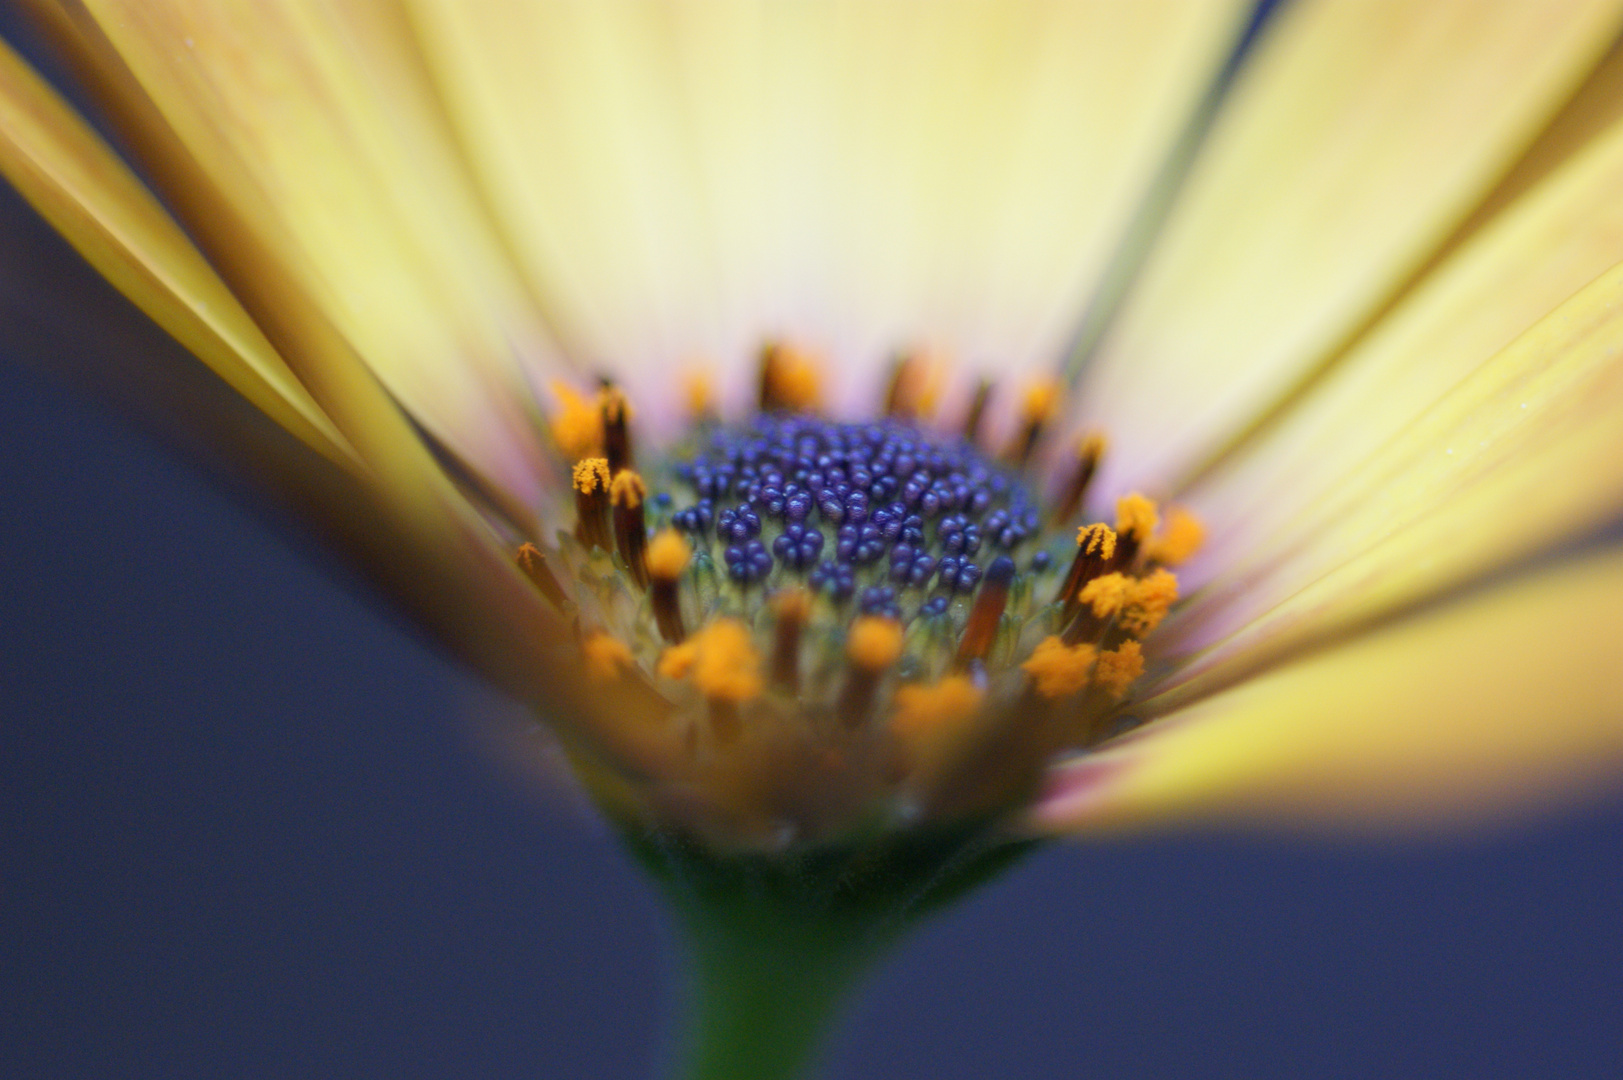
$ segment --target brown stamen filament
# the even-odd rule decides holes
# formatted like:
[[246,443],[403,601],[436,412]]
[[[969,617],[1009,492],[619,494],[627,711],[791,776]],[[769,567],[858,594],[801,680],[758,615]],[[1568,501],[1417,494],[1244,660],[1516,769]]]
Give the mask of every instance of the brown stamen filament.
[[605,384],[599,396],[599,405],[602,419],[604,450],[611,477],[618,476],[622,470],[633,467],[634,458],[629,423],[629,404],[624,392],[612,384]]
[[772,601],[776,618],[771,666],[772,683],[789,694],[798,694],[800,687],[799,663],[803,629],[811,611],[810,595],[802,588],[792,588],[777,594]]
[[990,565],[979,590],[964,629],[953,666],[961,671],[974,661],[984,660],[991,647],[1008,600],[1010,584],[1014,574],[1014,562],[1006,556],[1000,556]]
[[647,590],[650,581],[646,563],[647,536],[644,513],[646,486],[640,475],[628,468],[615,475],[610,487],[613,523],[617,549],[626,565],[627,571],[639,589]]
[[547,563],[544,553],[533,544],[526,542],[519,547],[515,555],[515,563],[536,588],[556,607],[563,611],[567,604],[567,598]]
[[979,439],[981,426],[992,394],[993,386],[991,381],[983,378],[979,381],[965,418],[962,430],[965,441],[975,445]]
[[655,536],[648,546],[644,560],[650,578],[650,603],[660,635],[671,645],[681,644],[686,636],[680,601],[680,578],[691,557],[691,549],[686,540],[675,530],[667,529]]
[[861,616],[852,623],[847,640],[848,675],[836,706],[836,712],[850,729],[860,726],[870,715],[882,677],[901,655],[903,641],[902,626],[893,620],[876,616]]
[[1105,450],[1105,440],[1100,434],[1091,434],[1078,443],[1076,463],[1069,479],[1049,518],[1051,525],[1061,525],[1073,518],[1081,508],[1084,499]]
[[909,409],[909,384],[914,377],[913,369],[917,362],[913,356],[904,354],[893,360],[883,404],[882,415],[891,418],[912,419]]
[[1048,423],[1057,410],[1059,399],[1059,388],[1056,382],[1047,381],[1034,384],[1027,389],[1021,404],[1021,427],[1005,454],[1006,459],[1015,466],[1022,468],[1027,466]]
[[1077,551],[1070,568],[1055,597],[1055,602],[1061,604],[1060,622],[1062,626],[1069,624],[1080,609],[1079,592],[1088,582],[1104,573],[1113,565],[1118,545],[1118,535],[1106,525],[1096,524],[1078,530]]

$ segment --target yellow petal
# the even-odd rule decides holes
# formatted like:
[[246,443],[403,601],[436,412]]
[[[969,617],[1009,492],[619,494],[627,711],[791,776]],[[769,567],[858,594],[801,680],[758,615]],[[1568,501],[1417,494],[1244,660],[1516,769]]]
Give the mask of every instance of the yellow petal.
[[1229,2],[1029,3],[983,0],[890,4],[698,0],[692,3],[486,4],[425,0],[416,6],[422,38],[490,201],[509,224],[533,288],[554,300],[565,338],[582,354],[667,372],[697,354],[718,364],[719,386],[747,386],[743,371],[764,333],[782,334],[829,352],[838,365],[837,405],[876,401],[890,350],[925,338],[964,360],[1014,372],[1052,356],[1166,147],[1233,40],[1241,5]]
[[355,465],[353,452],[194,247],[129,170],[84,123],[4,42],[0,42],[0,171],[92,265],[148,315],[240,393],[304,443],[340,464]]
[[1291,651],[1380,618],[1612,520],[1623,511],[1623,264],[1592,283],[1467,377],[1307,510],[1312,526],[1290,533],[1290,543],[1261,564],[1213,586],[1221,594],[1179,625],[1210,636],[1241,626],[1186,666],[1166,702],[1187,701]]
[[1265,821],[1284,827],[1426,829],[1561,804],[1614,782],[1623,758],[1623,553],[1613,549],[1505,586],[1260,677],[1153,723],[1119,744],[1061,769],[1036,816],[1044,830],[1133,827],[1193,818]]
[[[1190,578],[1218,578],[1178,616],[1187,644],[1210,644],[1247,623],[1327,571],[1363,553],[1363,544],[1430,513],[1449,513],[1448,495],[1420,491],[1406,504],[1393,500],[1401,485],[1372,498],[1366,482],[1378,466],[1375,455],[1493,353],[1623,256],[1623,205],[1615,196],[1623,187],[1623,120],[1612,125],[1460,247],[1311,393],[1277,424],[1187,495],[1209,527],[1209,542]],[[1482,568],[1483,545],[1502,537],[1506,560],[1528,550],[1527,517],[1517,509],[1483,522],[1478,544],[1439,547],[1427,553],[1424,564],[1438,589]],[[1442,455],[1464,468],[1480,447],[1470,442]],[[1605,513],[1608,493],[1598,489],[1594,510]],[[1161,640],[1170,644],[1180,631],[1168,626]],[[1468,567],[1454,567],[1457,555],[1477,560]],[[1525,363],[1542,364],[1543,356],[1524,352]],[[1610,65],[1623,77],[1623,55]],[[1542,524],[1558,528],[1571,519],[1559,518]],[[1362,519],[1366,528],[1357,533],[1348,527]]]
[[[1302,510],[1312,499],[1337,490],[1366,460],[1464,377],[1534,323],[1623,258],[1623,121],[1615,118],[1582,149],[1484,226],[1437,268],[1276,425],[1244,445],[1235,457],[1185,494],[1208,528],[1207,563],[1243,571],[1247,561],[1262,565],[1290,546],[1305,523]],[[1620,50],[1608,62],[1614,111],[1623,103],[1623,54]]]
[[1358,327],[1468,214],[1590,69],[1618,30],[1619,5],[1613,1],[1535,2],[1316,0],[1285,6],[1242,72],[1134,293],[1083,381],[1084,426],[1110,431],[1114,450],[1097,483],[1102,498],[1134,486],[1164,489],[1232,436]]
[[269,271],[297,283],[417,421],[447,446],[521,501],[534,501],[540,480],[527,379],[548,363],[545,339],[457,163],[454,139],[442,119],[402,15],[385,4],[141,2],[90,0],[91,31],[104,34],[185,150],[170,166],[189,174],[176,186],[207,185],[230,212],[231,221],[188,220],[212,257],[217,246],[239,243],[238,230],[251,230]]

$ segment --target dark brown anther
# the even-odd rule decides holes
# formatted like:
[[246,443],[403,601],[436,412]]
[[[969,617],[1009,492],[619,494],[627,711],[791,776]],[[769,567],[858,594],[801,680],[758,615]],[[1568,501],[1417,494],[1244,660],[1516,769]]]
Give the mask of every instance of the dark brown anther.
[[650,602],[661,636],[671,645],[680,644],[686,636],[680,603],[679,581],[691,557],[691,549],[686,540],[674,530],[668,529],[656,535],[648,546],[645,559],[650,581]]
[[644,513],[646,486],[640,475],[628,468],[614,475],[610,487],[613,524],[617,549],[626,565],[628,573],[639,589],[646,590],[650,581],[646,561],[647,535]]
[[526,542],[519,547],[515,556],[516,564],[537,589],[556,607],[563,610],[568,602],[563,591],[547,563],[544,553],[533,544]]
[[629,403],[623,391],[610,383],[606,383],[598,396],[603,425],[605,453],[611,477],[618,476],[622,470],[633,467],[634,461],[632,443],[629,428]]
[[984,660],[993,642],[1008,599],[1009,590],[1015,571],[1014,561],[1007,556],[998,556],[989,566],[978,592],[966,624],[954,662],[955,668],[964,669],[973,661]]
[[589,550],[594,546],[609,551],[611,544],[607,522],[609,505],[610,476],[606,458],[585,458],[574,466],[573,479],[577,505],[576,539]]
[[1075,467],[1060,498],[1056,503],[1050,517],[1050,524],[1056,526],[1063,525],[1074,517],[1080,509],[1105,449],[1105,440],[1100,434],[1090,434],[1078,444]]
[[992,381],[980,379],[964,422],[963,435],[965,441],[973,445],[978,443],[981,427],[993,390]]
[[785,590],[773,596],[773,607],[776,618],[773,651],[771,661],[771,676],[773,684],[791,694],[798,694],[800,686],[799,668],[802,633],[810,611],[810,595],[799,587]]
[[1120,546],[1115,531],[1101,523],[1078,529],[1078,545],[1076,555],[1064,581],[1055,597],[1054,602],[1062,604],[1061,625],[1067,625],[1076,617],[1081,605],[1078,595],[1087,582],[1112,570]]

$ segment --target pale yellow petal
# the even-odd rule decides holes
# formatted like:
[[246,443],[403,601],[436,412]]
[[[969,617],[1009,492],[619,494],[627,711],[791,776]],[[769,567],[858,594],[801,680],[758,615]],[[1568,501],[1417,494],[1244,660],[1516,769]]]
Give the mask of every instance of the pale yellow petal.
[[1610,0],[1409,3],[1405,0],[1307,0],[1284,6],[1237,82],[1140,281],[1083,382],[1085,425],[1111,432],[1113,452],[1097,483],[1101,498],[1135,487],[1164,490],[1247,424],[1354,331],[1470,212],[1583,78],[1617,32],[1620,5]]
[[[436,438],[522,501],[534,501],[541,478],[529,380],[547,366],[546,340],[459,168],[453,138],[441,118],[403,17],[387,4],[245,3],[90,1],[87,10],[183,146],[192,183],[208,185],[232,213],[229,228],[250,230],[276,273],[297,282],[385,385]],[[236,243],[236,237],[212,236],[204,243]]]
[[240,393],[303,442],[340,464],[354,465],[353,452],[191,243],[129,170],[89,128],[4,42],[0,42],[0,171],[87,260],[148,315]]
[[1239,627],[1184,666],[1165,701],[1187,701],[1297,648],[1370,622],[1605,524],[1623,513],[1623,266],[1618,264],[1473,372],[1304,512],[1308,526],[1288,534],[1287,545],[1221,579],[1169,633],[1169,641],[1208,639]]
[[885,4],[699,0],[691,3],[487,4],[426,0],[416,6],[421,34],[491,202],[510,225],[529,280],[560,314],[560,331],[581,353],[676,383],[672,373],[693,356],[708,358],[721,386],[749,392],[745,368],[764,334],[788,335],[828,352],[836,364],[835,401],[872,407],[890,350],[924,339],[966,361],[1008,372],[1051,360],[1162,154],[1234,39],[1243,4],[1177,0],[1032,3],[988,0]]
[[[1249,441],[1233,458],[1182,496],[1197,508],[1209,532],[1203,562],[1243,575],[1248,567],[1273,561],[1326,513],[1345,513],[1345,507],[1311,513],[1313,503],[1335,493],[1374,453],[1475,368],[1623,257],[1623,121],[1615,118],[1584,147],[1479,230],[1437,268],[1276,425]],[[1613,75],[1606,83],[1623,105],[1623,50],[1608,62]]]
[[[1326,572],[1362,554],[1365,544],[1429,513],[1450,513],[1448,497],[1420,491],[1407,503],[1396,500],[1401,484],[1372,499],[1366,482],[1380,465],[1374,456],[1512,338],[1623,257],[1623,205],[1615,195],[1623,186],[1623,123],[1616,120],[1455,251],[1294,409],[1186,495],[1208,525],[1208,545],[1185,580],[1212,584],[1193,599],[1160,640],[1183,647],[1216,643]],[[1426,554],[1426,565],[1436,588],[1444,588],[1484,566],[1482,545],[1503,536],[1507,560],[1528,549],[1527,522],[1520,512],[1507,512],[1485,522],[1477,544],[1441,547]],[[1464,443],[1450,456],[1464,469],[1478,447]],[[1599,490],[1595,510],[1606,513],[1607,492]],[[1348,528],[1368,512],[1363,532]],[[1524,353],[1525,363],[1544,363],[1538,354]],[[1558,518],[1546,524],[1556,530],[1569,519]],[[1389,463],[1382,475],[1400,475]],[[1456,555],[1470,561],[1456,568]]]
[[1036,814],[1041,828],[1054,831],[1106,829],[1205,819],[1263,822],[1279,828],[1429,829],[1563,805],[1616,783],[1623,760],[1623,553],[1610,550],[1506,586],[1265,675],[1155,722],[1110,748],[1061,768]]

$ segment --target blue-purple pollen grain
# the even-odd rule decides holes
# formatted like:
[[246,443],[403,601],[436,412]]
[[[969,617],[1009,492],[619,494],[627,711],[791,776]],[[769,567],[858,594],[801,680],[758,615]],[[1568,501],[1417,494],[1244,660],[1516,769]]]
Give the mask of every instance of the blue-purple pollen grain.
[[[952,595],[972,593],[983,576],[982,551],[992,556],[1005,585],[1014,565],[1006,557],[1038,537],[1041,517],[1037,502],[1016,473],[989,460],[964,439],[931,435],[896,419],[849,424],[794,414],[760,414],[745,424],[711,429],[692,458],[674,465],[675,478],[691,492],[692,500],[672,513],[670,523],[706,547],[713,534],[730,578],[746,586],[761,583],[778,567],[804,577],[806,585],[841,603],[856,597],[860,612],[902,618],[901,596],[910,589],[934,594],[916,604],[919,616],[944,613]],[[1047,556],[1038,552],[1032,569],[1046,570]]]

